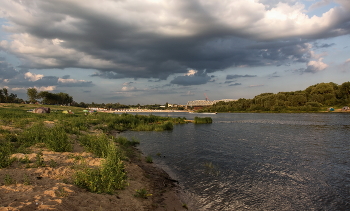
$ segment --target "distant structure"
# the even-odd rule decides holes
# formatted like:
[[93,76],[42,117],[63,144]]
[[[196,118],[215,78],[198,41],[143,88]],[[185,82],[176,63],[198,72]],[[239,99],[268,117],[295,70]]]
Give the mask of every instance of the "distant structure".
[[238,101],[235,99],[224,99],[220,100],[216,100],[212,101],[208,100],[200,100],[188,101],[186,105],[186,109],[198,110],[203,108],[204,107],[212,106],[213,105],[221,101],[225,102],[236,101]]

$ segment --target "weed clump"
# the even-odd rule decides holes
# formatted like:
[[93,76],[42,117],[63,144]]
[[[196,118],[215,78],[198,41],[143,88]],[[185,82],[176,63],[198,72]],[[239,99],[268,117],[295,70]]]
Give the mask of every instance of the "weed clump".
[[123,189],[127,184],[126,179],[126,174],[124,165],[121,159],[120,153],[115,145],[112,141],[109,141],[106,150],[102,155],[106,157],[102,164],[99,168],[88,168],[86,165],[83,169],[76,172],[74,178],[74,183],[78,186],[86,189],[92,192],[101,193],[106,193],[113,194],[115,190],[119,189]]
[[196,124],[211,124],[212,122],[212,118],[210,117],[202,117],[204,118],[200,117],[195,117],[194,122]]
[[8,166],[11,165],[12,161],[12,159],[10,157],[11,153],[12,155],[12,150],[11,143],[8,141],[4,140],[0,140],[0,168],[3,168]]
[[137,192],[133,195],[136,197],[147,199],[149,197],[147,196],[152,196],[152,194],[149,194],[148,191],[144,188],[135,190]]

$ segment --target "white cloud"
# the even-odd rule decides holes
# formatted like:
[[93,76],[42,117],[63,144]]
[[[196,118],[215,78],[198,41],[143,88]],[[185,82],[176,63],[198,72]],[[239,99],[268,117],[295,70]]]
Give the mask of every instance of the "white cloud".
[[38,87],[34,86],[35,89],[37,89],[37,91],[54,91],[56,88],[56,86],[44,86]]
[[193,76],[194,75],[199,71],[191,69],[189,70],[188,71],[185,75],[186,76]]
[[314,73],[325,70],[328,66],[328,65],[323,62],[322,63],[323,58],[321,58],[316,61],[309,61],[307,65],[307,67],[305,71],[305,72],[309,72]]
[[84,80],[71,79],[69,77],[68,79],[58,78],[58,82],[61,83],[77,83],[88,82]]
[[42,79],[44,76],[45,75],[32,73],[31,72],[27,72],[24,74],[24,78],[29,80],[30,81],[36,81]]
[[325,6],[335,1],[331,0],[322,0],[320,1],[319,1],[313,4],[309,7],[309,10],[314,10],[321,7]]
[[138,89],[136,87],[130,86],[126,86],[122,87],[121,91],[126,92],[135,91]]

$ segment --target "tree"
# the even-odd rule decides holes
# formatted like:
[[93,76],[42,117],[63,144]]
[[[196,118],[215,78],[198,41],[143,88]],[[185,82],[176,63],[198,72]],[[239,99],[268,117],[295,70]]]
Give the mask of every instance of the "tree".
[[7,88],[3,88],[3,92],[5,100],[5,102],[8,102],[8,94],[9,96]]
[[4,90],[0,89],[0,103],[4,101],[3,91]]
[[37,102],[36,98],[37,99],[39,98],[38,96],[38,92],[36,88],[28,88],[27,90],[27,94],[30,102],[33,103]]

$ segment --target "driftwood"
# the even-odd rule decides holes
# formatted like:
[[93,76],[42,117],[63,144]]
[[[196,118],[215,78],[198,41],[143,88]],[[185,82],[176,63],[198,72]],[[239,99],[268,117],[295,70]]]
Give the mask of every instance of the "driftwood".
[[39,107],[35,109],[34,108],[33,113],[50,113],[50,108],[48,107]]

